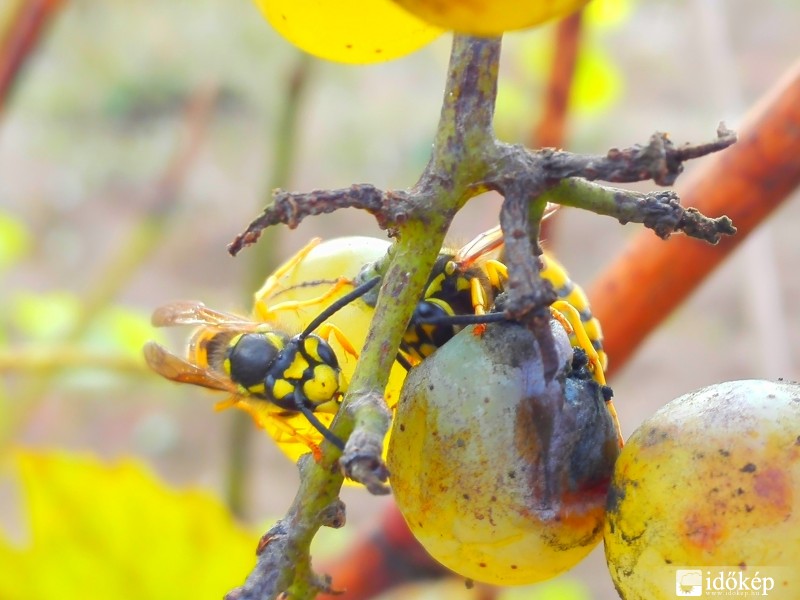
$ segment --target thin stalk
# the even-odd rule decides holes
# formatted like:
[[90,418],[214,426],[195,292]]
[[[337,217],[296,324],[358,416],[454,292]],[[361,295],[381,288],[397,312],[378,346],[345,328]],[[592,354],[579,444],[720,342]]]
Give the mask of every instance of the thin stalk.
[[[274,188],[289,185],[294,168],[300,116],[314,60],[305,53],[297,53],[280,110],[276,120],[276,130],[272,138],[271,171],[266,188],[268,196]],[[228,435],[228,451],[226,463],[226,477],[225,492],[226,502],[234,514],[241,516],[245,513],[246,498],[248,494],[249,449],[257,432],[250,417],[241,411],[232,411]],[[259,289],[267,275],[277,267],[276,252],[283,230],[275,228],[265,232],[261,244],[251,256],[248,265],[244,294],[251,300],[252,290]]]

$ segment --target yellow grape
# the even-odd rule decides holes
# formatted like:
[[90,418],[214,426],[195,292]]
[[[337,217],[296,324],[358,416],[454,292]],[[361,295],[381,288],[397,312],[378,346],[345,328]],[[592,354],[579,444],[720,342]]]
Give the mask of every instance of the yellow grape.
[[611,487],[604,536],[608,567],[617,589],[625,600],[656,600],[676,598],[676,569],[701,569],[703,575],[743,569],[743,575],[753,577],[756,571],[774,578],[775,589],[768,596],[776,598],[800,598],[800,578],[797,574],[800,557],[800,384],[751,380],[715,384],[673,400],[644,422],[629,439],[617,462]]
[[477,581],[502,585],[528,584],[555,576],[578,563],[600,541],[608,485],[619,450],[615,428],[599,388],[584,368],[580,378],[567,374],[574,352],[560,323],[551,325],[556,345],[547,365],[557,366],[555,376],[545,383],[543,360],[534,336],[525,327],[512,323],[490,324],[482,336],[467,327],[408,374],[395,415],[387,460],[395,499],[413,534],[434,558],[458,574]]
[[407,55],[425,45],[440,35],[442,30],[415,17],[388,0],[255,0],[263,15],[282,36],[299,48],[320,58],[343,63],[365,64],[386,61]]
[[458,32],[485,36],[500,35],[504,32],[532,27],[553,19],[565,16],[583,7],[589,0],[402,0],[393,1],[421,19],[440,27]]

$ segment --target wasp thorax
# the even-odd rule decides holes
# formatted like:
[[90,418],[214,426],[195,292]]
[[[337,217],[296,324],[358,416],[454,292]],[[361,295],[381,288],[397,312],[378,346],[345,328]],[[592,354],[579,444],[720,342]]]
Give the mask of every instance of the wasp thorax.
[[260,333],[248,333],[242,335],[230,346],[226,363],[231,380],[245,388],[250,388],[262,384],[272,364],[281,352],[283,345],[277,336]]

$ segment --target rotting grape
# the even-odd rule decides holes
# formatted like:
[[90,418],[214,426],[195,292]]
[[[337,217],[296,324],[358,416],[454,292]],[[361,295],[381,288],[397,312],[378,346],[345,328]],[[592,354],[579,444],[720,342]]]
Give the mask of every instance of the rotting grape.
[[521,325],[509,322],[489,325],[479,337],[468,327],[408,374],[394,420],[387,461],[397,504],[415,536],[434,558],[457,573],[474,580],[501,585],[526,584],[550,578],[574,566],[600,541],[606,494],[618,448],[615,425],[605,405],[601,386],[592,380],[584,363],[573,370],[573,349],[561,324],[551,323],[558,366],[555,376],[546,382],[543,355],[534,335]]

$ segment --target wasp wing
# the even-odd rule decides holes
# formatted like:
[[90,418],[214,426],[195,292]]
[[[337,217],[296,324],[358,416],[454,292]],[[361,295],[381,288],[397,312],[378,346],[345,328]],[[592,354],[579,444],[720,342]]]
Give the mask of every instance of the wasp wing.
[[233,314],[214,310],[208,307],[201,302],[193,301],[179,301],[157,308],[153,313],[151,319],[152,324],[157,327],[164,327],[178,325],[210,325],[225,329],[234,329],[246,331],[256,330],[259,326],[263,325]]
[[[486,231],[481,233],[461,248],[456,253],[453,260],[458,263],[461,268],[468,268],[473,265],[476,261],[486,256],[504,245],[504,239],[501,227],[498,225]],[[547,203],[542,219],[546,219],[553,215],[561,206],[553,203]]]
[[191,384],[212,389],[224,391],[234,394],[240,393],[237,386],[229,379],[213,371],[190,363],[169,352],[156,342],[150,341],[145,344],[143,349],[145,360],[150,368],[164,377],[173,381]]

